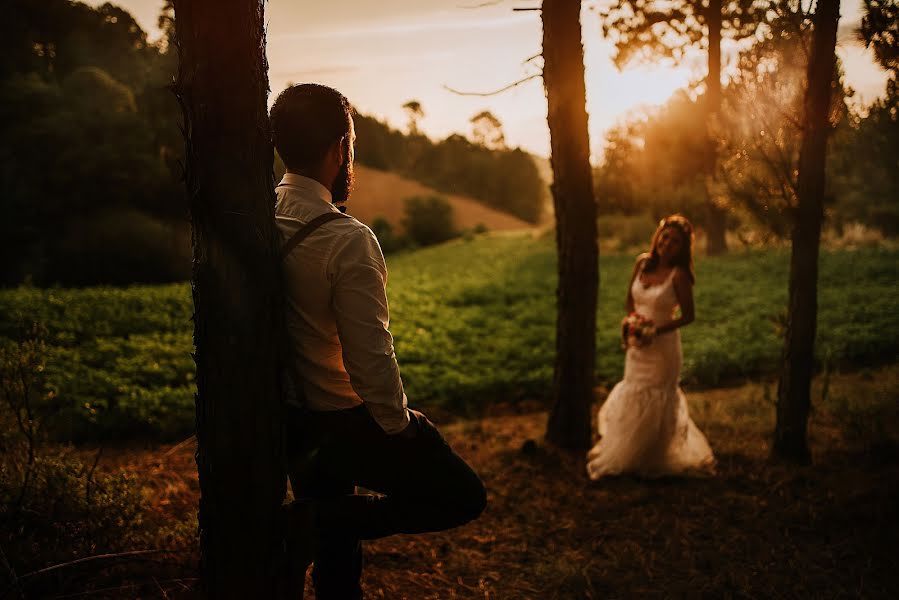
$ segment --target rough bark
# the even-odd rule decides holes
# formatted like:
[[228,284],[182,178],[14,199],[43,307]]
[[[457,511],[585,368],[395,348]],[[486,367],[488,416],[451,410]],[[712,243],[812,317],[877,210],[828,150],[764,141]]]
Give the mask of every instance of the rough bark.
[[707,154],[706,179],[707,213],[706,217],[707,253],[711,255],[719,255],[727,252],[726,234],[726,210],[717,205],[713,200],[717,186],[715,182],[717,175],[717,144],[715,131],[722,100],[720,79],[721,75],[722,8],[720,0],[712,0],[706,10],[708,31],[708,70],[706,79],[707,97],[707,113],[706,117],[708,150]]
[[272,598],[283,530],[279,509],[286,487],[282,454],[276,347],[280,300],[276,259],[278,239],[274,223],[273,156],[267,111],[268,84],[262,0],[175,0],[176,32],[180,61],[176,92],[182,106],[186,147],[186,183],[189,197],[193,237],[193,292],[197,379],[197,460],[201,493],[199,512],[202,583],[207,596],[214,598]]
[[589,158],[589,144],[579,0],[544,0],[542,7],[543,33],[544,81],[548,104],[548,123],[551,137],[552,191],[555,210],[558,266],[556,357],[552,395],[553,404],[546,435],[547,440],[562,447],[587,448],[591,438],[590,415],[595,364],[595,327],[598,278],[597,217]]
[[826,175],[825,170],[827,139],[831,128],[829,118],[835,70],[835,50],[837,26],[839,18],[839,0],[818,0],[814,21],[814,29],[804,103],[803,130],[799,161],[798,202],[794,217],[789,285],[789,299],[782,368],[778,389],[776,430],[772,453],[775,458],[805,463],[810,460],[807,438],[807,425],[810,406],[810,388],[814,365],[814,346],[816,331],[818,262]]

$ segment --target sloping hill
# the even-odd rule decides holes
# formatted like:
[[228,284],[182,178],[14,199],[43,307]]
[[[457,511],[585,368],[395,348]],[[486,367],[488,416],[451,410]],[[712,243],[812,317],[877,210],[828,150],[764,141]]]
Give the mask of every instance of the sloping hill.
[[465,196],[440,193],[429,187],[396,174],[371,168],[357,163],[355,167],[356,171],[356,182],[353,194],[347,206],[348,213],[370,226],[377,217],[384,217],[398,234],[403,230],[401,222],[404,215],[404,199],[411,197],[438,195],[446,197],[453,207],[456,227],[461,230],[472,228],[482,222],[490,231],[532,229],[533,225],[515,217],[492,209],[472,198]]

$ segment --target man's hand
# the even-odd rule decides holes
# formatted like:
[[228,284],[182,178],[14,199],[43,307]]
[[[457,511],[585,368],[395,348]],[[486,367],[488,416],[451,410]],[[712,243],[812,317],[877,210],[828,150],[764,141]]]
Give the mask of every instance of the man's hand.
[[434,435],[441,437],[435,425],[421,412],[411,409],[407,409],[410,422],[403,430],[395,435],[402,438],[409,439],[415,439],[425,435]]
[[418,422],[412,410],[408,410],[409,416],[409,422],[403,430],[396,434],[397,437],[408,439],[413,439],[417,436],[419,427]]

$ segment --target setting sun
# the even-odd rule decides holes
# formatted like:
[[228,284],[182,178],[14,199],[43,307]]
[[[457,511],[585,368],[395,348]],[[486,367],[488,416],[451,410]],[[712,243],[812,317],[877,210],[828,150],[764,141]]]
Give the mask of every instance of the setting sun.
[[[405,128],[408,119],[402,105],[411,98],[419,101],[425,113],[419,125],[432,139],[470,131],[469,117],[488,108],[503,122],[507,142],[542,156],[549,155],[545,94],[539,77],[496,96],[457,96],[445,88],[468,92],[491,92],[539,71],[539,60],[525,61],[541,52],[540,11],[514,12],[510,3],[394,0],[372,4],[361,0],[342,2],[337,5],[272,0],[267,3],[269,75],[273,97],[290,82],[315,81],[341,89],[361,111],[389,121],[394,127]],[[704,55],[700,52],[690,53],[682,66],[665,63],[634,65],[619,72],[611,62],[611,43],[602,37],[601,16],[584,2],[582,24],[592,153],[595,161],[602,153],[605,131],[636,109],[662,105],[675,91],[705,77]],[[851,85],[868,101],[882,93],[883,74],[873,67],[870,55],[848,40],[839,49],[853,67],[846,74]],[[122,0],[119,4],[134,11],[139,20],[153,36],[162,0]],[[849,5],[844,10],[849,20],[858,19],[856,7]]]

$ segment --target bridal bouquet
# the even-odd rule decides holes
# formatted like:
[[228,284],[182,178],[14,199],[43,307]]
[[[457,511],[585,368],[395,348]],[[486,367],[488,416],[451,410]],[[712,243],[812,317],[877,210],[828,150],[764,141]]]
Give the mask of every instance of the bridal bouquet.
[[653,321],[633,311],[622,320],[622,347],[625,351],[630,346],[641,347],[650,343],[655,335],[656,331]]

